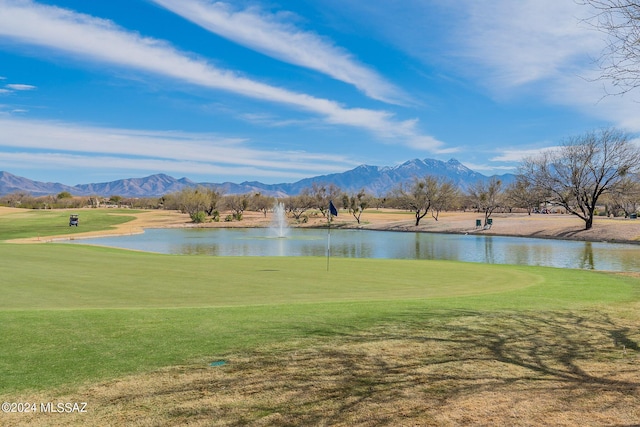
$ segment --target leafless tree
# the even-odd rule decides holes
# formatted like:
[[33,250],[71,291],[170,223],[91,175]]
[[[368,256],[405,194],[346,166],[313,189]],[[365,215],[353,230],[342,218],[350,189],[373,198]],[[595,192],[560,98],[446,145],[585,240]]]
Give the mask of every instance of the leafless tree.
[[442,211],[450,210],[458,205],[460,193],[458,188],[453,181],[442,178],[437,180],[436,185],[437,187],[432,202],[431,210],[433,218],[438,222],[439,213]]
[[[430,210],[436,206],[440,209],[444,206],[447,195],[446,193],[450,193],[455,186],[444,179],[433,176],[426,176],[421,179],[415,178],[412,185],[407,189],[401,186],[396,192],[396,203],[400,206],[413,212],[415,217],[415,225],[418,226],[421,219],[425,217]],[[449,196],[454,197],[452,192]],[[437,220],[437,215],[433,217]]]
[[505,199],[512,207],[525,208],[530,216],[532,211],[542,203],[548,200],[543,189],[534,187],[531,181],[519,176],[516,181],[507,186],[505,193]]
[[597,131],[592,131],[580,136],[570,138],[558,149],[551,151],[545,151],[536,156],[530,157],[524,160],[521,167],[521,178],[529,181],[533,187],[542,189],[551,195],[552,201],[564,207],[568,212],[581,218],[585,223],[585,229],[591,229],[598,199],[604,194],[613,191],[620,186],[626,176],[636,170],[640,164],[640,151],[630,140],[629,135],[616,129],[604,129]]
[[163,199],[165,203],[165,208],[176,208],[180,210],[184,213],[188,213],[194,222],[201,222],[204,216],[212,214],[215,209],[221,194],[210,188],[206,188],[201,185],[196,188],[190,187],[185,187],[179,192],[168,195]]
[[287,197],[283,200],[285,207],[286,211],[290,213],[296,221],[300,220],[302,216],[307,210],[312,209],[315,204],[315,200],[306,192],[304,192],[296,196]]
[[503,204],[502,181],[496,178],[492,178],[487,182],[483,181],[479,181],[472,185],[467,190],[468,196],[470,200],[476,207],[480,211],[484,213],[484,226],[488,225],[489,219],[494,211]]
[[622,179],[619,185],[612,189],[607,198],[610,203],[607,211],[612,213],[615,215],[621,211],[625,217],[637,212],[640,202],[640,181],[637,174],[630,174]]
[[360,219],[363,212],[369,205],[369,198],[365,192],[363,188],[355,195],[349,196],[347,193],[343,194],[343,207],[349,211],[353,216],[356,220],[359,225],[360,223]]
[[256,193],[251,197],[249,209],[258,212],[262,212],[265,218],[266,218],[268,211],[273,208],[277,201],[275,197],[267,196],[263,195],[260,193]]
[[309,195],[314,201],[314,205],[311,207],[318,209],[325,218],[329,207],[329,201],[335,200],[336,202],[340,199],[341,191],[339,187],[334,184],[329,184],[329,185],[318,183],[313,183],[310,189],[306,189],[301,194]]
[[233,213],[233,218],[238,220],[242,220],[243,212],[248,208],[250,201],[248,195],[244,194],[240,195],[236,194],[226,196],[222,199],[225,209],[231,210]]
[[608,35],[607,44],[599,59],[599,64],[602,72],[601,78],[609,80],[616,89],[618,94],[623,94],[640,87],[640,2],[633,0],[577,0],[582,4],[590,6],[594,9],[594,13],[589,22],[596,28]]

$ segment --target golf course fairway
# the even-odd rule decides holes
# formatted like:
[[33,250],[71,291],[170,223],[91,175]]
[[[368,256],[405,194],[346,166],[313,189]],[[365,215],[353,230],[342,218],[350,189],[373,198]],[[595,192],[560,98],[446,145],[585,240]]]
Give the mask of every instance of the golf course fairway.
[[350,259],[333,259],[328,272],[324,258],[170,256],[97,247],[57,244],[25,245],[0,244],[1,267],[0,334],[0,373],[3,379],[0,392],[67,386],[170,365],[215,357],[272,343],[314,339],[341,333],[345,329],[366,328],[379,323],[409,318],[417,312],[449,308],[483,310],[545,310],[574,308],[630,301],[638,297],[636,279],[581,271],[434,261]]
[[[14,244],[0,242],[0,396],[4,402],[39,402],[50,409],[46,402],[86,402],[87,414],[0,413],[0,425],[212,425],[313,425],[454,425],[482,423],[520,425],[558,421],[562,424],[632,424],[640,419],[640,375],[637,369],[640,335],[640,279],[635,275],[564,269],[441,261],[332,258],[329,265],[325,257],[220,257],[200,255],[167,255],[61,243]],[[64,223],[67,213],[12,211],[0,221],[0,240],[73,233]],[[130,219],[126,215],[98,210],[81,214],[84,230],[107,229]]]

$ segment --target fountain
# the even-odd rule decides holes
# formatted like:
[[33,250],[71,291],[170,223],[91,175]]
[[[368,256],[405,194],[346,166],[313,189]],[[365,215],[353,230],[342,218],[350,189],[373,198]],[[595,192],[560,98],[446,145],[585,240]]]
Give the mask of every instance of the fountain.
[[289,229],[286,216],[285,208],[283,203],[279,203],[277,202],[273,209],[273,216],[270,227],[270,231],[273,236],[280,238],[286,238],[289,233]]

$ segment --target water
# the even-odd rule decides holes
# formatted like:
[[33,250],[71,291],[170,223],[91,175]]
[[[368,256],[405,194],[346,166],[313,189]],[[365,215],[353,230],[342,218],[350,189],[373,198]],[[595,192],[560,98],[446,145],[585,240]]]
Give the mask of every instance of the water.
[[[640,272],[640,249],[638,245],[491,236],[349,230],[332,229],[331,234],[331,257],[414,259],[435,259],[485,263],[531,265],[598,270],[631,271]],[[266,229],[246,229],[150,229],[140,235],[75,240],[71,243],[84,243],[170,254],[197,254],[219,256],[326,256],[327,246],[327,229],[288,229],[288,238],[277,238]]]
[[289,227],[287,221],[285,209],[283,203],[276,203],[273,210],[273,215],[271,223],[269,230],[271,235],[280,238],[284,238],[288,236],[289,232]]

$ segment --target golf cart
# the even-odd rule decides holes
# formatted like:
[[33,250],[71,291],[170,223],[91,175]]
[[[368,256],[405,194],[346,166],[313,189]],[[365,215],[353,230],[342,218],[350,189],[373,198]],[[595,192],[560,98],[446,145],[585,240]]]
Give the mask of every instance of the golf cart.
[[79,218],[77,214],[71,214],[69,220],[69,226],[75,226],[77,227],[79,223]]

